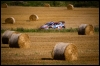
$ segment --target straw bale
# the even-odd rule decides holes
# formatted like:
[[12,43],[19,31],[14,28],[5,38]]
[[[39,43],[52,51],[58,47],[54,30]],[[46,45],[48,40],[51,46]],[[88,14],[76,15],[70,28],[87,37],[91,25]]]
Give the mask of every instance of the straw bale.
[[10,38],[12,34],[17,33],[19,32],[7,30],[2,34],[2,43],[4,44],[8,44],[9,38]]
[[29,37],[28,34],[20,33],[16,34],[13,34],[9,40],[9,47],[14,48],[30,48],[30,44],[31,42]]
[[94,27],[90,24],[81,24],[78,28],[78,35],[93,35],[94,33]]
[[71,4],[68,4],[67,7],[68,10],[73,10],[74,8],[75,7]]
[[72,43],[65,43],[61,42],[63,43],[57,43],[54,47],[51,54],[53,58],[53,59],[60,60],[73,61],[78,59],[78,54],[77,47]]
[[35,21],[39,19],[39,17],[35,14],[33,14],[29,16],[29,20],[31,21]]
[[0,6],[3,8],[7,8],[9,6],[5,3],[4,3]]
[[46,3],[45,2],[44,7],[50,7],[50,4]]
[[5,19],[5,23],[12,24],[16,23],[15,22],[15,19],[12,17]]

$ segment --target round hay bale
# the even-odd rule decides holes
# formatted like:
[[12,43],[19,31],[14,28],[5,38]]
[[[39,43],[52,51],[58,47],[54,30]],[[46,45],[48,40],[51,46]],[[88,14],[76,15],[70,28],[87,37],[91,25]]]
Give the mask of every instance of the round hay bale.
[[30,40],[28,35],[26,34],[19,33],[17,34],[12,34],[11,38],[9,40],[9,47],[14,48],[30,48]]
[[12,34],[17,33],[19,32],[7,30],[2,34],[2,43],[4,44],[8,44],[9,38],[10,38]]
[[39,19],[39,18],[36,14],[32,14],[31,16],[30,14],[29,20],[31,21],[35,21]]
[[73,10],[74,6],[72,4],[68,4],[67,7],[68,10]]
[[44,7],[50,7],[50,4],[46,3],[45,2]]
[[72,61],[77,60],[78,56],[78,52],[77,48],[74,44],[70,43],[57,43],[54,47],[51,54],[52,54],[53,59],[59,60],[63,60]]
[[7,8],[9,6],[5,3],[4,3],[0,6],[3,8]]
[[93,35],[94,33],[94,27],[90,24],[81,24],[78,28],[78,35]]
[[12,24],[16,23],[15,22],[15,19],[12,17],[5,19],[5,23]]

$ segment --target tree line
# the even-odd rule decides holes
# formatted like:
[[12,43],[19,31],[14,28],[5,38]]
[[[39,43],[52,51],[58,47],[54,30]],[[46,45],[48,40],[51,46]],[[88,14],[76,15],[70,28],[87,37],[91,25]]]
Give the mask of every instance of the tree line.
[[44,3],[46,3],[50,4],[51,7],[65,7],[69,4],[73,4],[75,8],[76,7],[94,7],[98,8],[99,6],[99,1],[1,1],[1,4],[6,3],[11,6],[28,6],[39,7],[43,7],[44,5]]

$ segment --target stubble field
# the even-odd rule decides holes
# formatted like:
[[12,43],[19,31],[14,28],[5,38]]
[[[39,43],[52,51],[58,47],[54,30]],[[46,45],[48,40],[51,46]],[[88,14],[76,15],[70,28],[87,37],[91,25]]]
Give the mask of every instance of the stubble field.
[[[9,48],[9,45],[7,44],[2,44],[1,42],[1,64],[4,65],[98,65],[99,63],[99,34],[98,32],[94,32],[94,35],[78,35],[77,32],[55,33],[36,33],[32,32],[34,33],[26,33],[29,35],[31,42],[31,48],[27,49],[17,48]],[[65,7],[29,7],[10,6],[7,8],[1,8],[1,29],[9,29],[14,28],[14,29],[22,27],[24,28],[31,29],[31,28],[35,29],[39,28],[39,27],[47,22],[52,21],[65,21],[66,23],[65,22],[66,29],[69,28],[76,28],[81,24],[92,24],[95,28],[95,26],[99,26],[99,8],[76,8],[73,10],[67,10],[67,8]],[[51,54],[52,50],[56,43],[59,43],[57,42],[73,43],[77,46],[78,50],[78,60],[70,62],[69,61],[61,60],[53,60]],[[4,23],[6,18],[8,18],[9,17],[14,17],[16,21],[16,23],[14,24],[6,24]],[[39,16],[39,20],[37,21],[29,21],[29,16],[32,14],[36,14]]]

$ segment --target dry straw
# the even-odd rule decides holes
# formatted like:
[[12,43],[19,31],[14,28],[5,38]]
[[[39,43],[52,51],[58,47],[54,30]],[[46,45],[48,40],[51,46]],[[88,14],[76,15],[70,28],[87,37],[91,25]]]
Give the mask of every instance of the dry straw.
[[51,54],[52,54],[53,59],[59,60],[63,60],[72,61],[77,60],[78,56],[78,52],[77,48],[74,44],[70,43],[57,43],[54,47]]
[[39,19],[39,17],[35,14],[33,14],[29,16],[29,20],[31,21],[35,21]]
[[46,3],[45,2],[44,7],[50,7],[50,4]]
[[74,6],[72,4],[68,4],[67,7],[68,10],[73,10]]
[[9,40],[9,47],[14,48],[30,48],[30,44],[31,42],[28,35],[23,33],[18,33],[16,34],[12,34],[11,38]]
[[8,44],[9,38],[10,38],[12,34],[17,33],[19,32],[7,30],[2,34],[2,43],[4,44]]
[[5,23],[12,24],[16,23],[15,22],[15,19],[12,17],[5,19]]
[[93,35],[94,31],[94,27],[90,24],[81,24],[78,28],[78,35]]
[[7,8],[9,6],[5,3],[4,3],[0,6],[3,8]]

